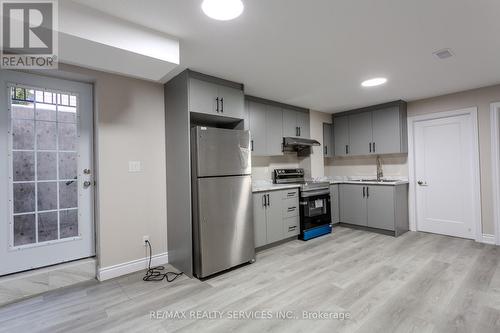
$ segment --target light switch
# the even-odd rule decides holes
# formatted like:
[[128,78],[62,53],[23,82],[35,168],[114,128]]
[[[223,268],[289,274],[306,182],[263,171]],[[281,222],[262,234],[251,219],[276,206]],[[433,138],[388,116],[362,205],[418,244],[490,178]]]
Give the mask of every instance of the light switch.
[[139,161],[129,161],[129,172],[134,173],[141,172],[141,162]]

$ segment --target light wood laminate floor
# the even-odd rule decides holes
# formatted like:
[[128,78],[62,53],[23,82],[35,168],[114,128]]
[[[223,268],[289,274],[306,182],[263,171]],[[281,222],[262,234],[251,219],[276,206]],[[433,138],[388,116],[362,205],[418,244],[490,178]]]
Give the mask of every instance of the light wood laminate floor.
[[[0,308],[0,332],[69,332],[73,331],[92,332],[110,331],[117,332],[372,332],[500,332],[500,247],[439,235],[410,232],[398,238],[338,226],[332,235],[305,242],[293,241],[259,253],[255,263],[202,282],[184,276],[172,283],[146,283],[141,280],[143,272],[100,283],[90,283],[49,293]],[[290,311],[299,319],[228,319],[236,311],[243,311],[241,315],[257,315],[261,311],[275,315],[277,311]],[[311,313],[349,313],[351,319],[302,319],[302,310]],[[197,320],[189,318],[193,311],[224,311],[223,320]],[[150,319],[151,311],[170,311],[188,315],[188,319]]]

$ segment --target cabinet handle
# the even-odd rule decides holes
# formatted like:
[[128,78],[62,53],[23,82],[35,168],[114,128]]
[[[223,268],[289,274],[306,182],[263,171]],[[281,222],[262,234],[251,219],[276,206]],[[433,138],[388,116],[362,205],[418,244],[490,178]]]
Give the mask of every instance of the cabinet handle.
[[363,198],[366,196],[365,187],[363,187]]
[[365,196],[369,197],[369,187],[366,187],[366,191],[367,195]]
[[216,110],[216,112],[219,112],[219,99],[217,96],[216,101],[217,105]]
[[267,206],[270,206],[270,196],[271,195],[267,194]]
[[292,207],[289,207],[288,210],[290,212],[295,210],[296,208],[296,206]]
[[296,127],[296,136],[299,136],[298,127]]
[[287,195],[289,197],[293,196],[297,193],[295,192],[288,192]]
[[369,146],[369,151],[371,154],[372,150],[372,144],[370,141]]
[[262,203],[263,207],[266,207],[267,206],[266,201],[266,195],[263,195],[262,200],[263,202]]
[[225,112],[224,111],[224,98],[219,99],[221,100],[221,113]]
[[324,149],[324,155],[327,155],[327,146],[325,146]]
[[376,152],[376,144],[377,143],[373,142],[373,152]]
[[299,127],[299,136],[301,136],[301,127]]
[[251,151],[254,151],[254,142],[255,141],[251,140]]
[[346,155],[349,154],[349,147],[347,144],[345,147]]
[[294,231],[297,227],[298,226],[289,226],[288,231]]

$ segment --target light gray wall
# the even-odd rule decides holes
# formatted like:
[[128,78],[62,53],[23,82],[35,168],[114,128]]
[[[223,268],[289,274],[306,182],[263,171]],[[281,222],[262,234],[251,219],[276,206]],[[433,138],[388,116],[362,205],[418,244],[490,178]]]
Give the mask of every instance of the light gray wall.
[[[98,180],[98,196],[96,204],[97,256],[100,267],[106,267],[146,257],[142,237],[149,234],[155,254],[167,252],[166,179],[164,101],[163,85],[131,78],[60,64],[60,69],[69,78],[78,76],[94,83],[95,95],[95,151]],[[142,161],[142,173],[128,173],[128,161]]]

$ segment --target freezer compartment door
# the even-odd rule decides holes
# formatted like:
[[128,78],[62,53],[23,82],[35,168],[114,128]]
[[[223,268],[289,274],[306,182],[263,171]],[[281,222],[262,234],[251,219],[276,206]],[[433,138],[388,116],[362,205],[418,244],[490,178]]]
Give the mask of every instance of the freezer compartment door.
[[195,275],[202,278],[249,261],[255,258],[252,196],[250,176],[238,176],[234,177],[206,178],[197,179],[197,204],[198,210],[195,235],[199,242],[195,248]]
[[242,175],[251,174],[251,168],[250,135],[248,131],[223,129],[197,126],[193,129],[194,133],[195,150],[194,163],[197,173],[197,177],[208,177],[234,175]]

